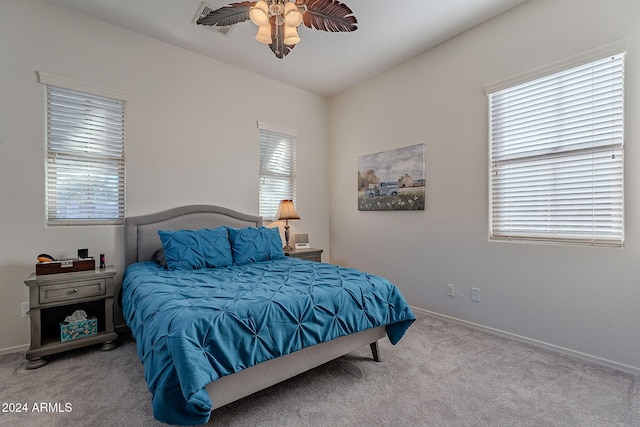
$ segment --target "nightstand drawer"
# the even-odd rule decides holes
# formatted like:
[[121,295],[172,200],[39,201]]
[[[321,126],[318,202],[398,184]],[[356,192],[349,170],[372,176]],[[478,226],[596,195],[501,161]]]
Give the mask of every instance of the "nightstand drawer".
[[55,285],[45,286],[41,286],[39,290],[39,300],[41,304],[51,303],[65,301],[70,301],[82,298],[105,295],[106,293],[106,285],[105,280],[102,279],[98,280],[91,280]]
[[321,255],[323,251],[322,249],[306,248],[308,249],[302,249],[287,251],[285,251],[285,255],[290,257],[302,259],[312,261],[321,262]]
[[313,261],[320,262],[320,255],[318,254],[304,254],[306,255],[302,255],[296,256],[297,258],[302,259]]

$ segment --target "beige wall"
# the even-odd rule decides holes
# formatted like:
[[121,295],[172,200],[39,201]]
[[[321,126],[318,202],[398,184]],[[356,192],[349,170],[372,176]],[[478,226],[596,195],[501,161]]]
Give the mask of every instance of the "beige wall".
[[33,271],[36,255],[44,251],[57,257],[74,256],[77,248],[89,248],[90,254],[105,253],[108,263],[116,264],[121,278],[123,263],[123,227],[46,227],[44,215],[45,110],[44,87],[36,82],[36,71],[43,71],[128,92],[127,119],[127,210],[129,215],[145,214],[185,204],[215,204],[252,214],[258,214],[258,153],[256,121],[262,121],[299,131],[297,150],[298,180],[297,209],[303,220],[292,224],[292,232],[309,233],[312,245],[325,248],[325,257],[329,256],[327,113],[326,99],[93,19],[38,0],[1,0],[0,12],[0,201],[0,353],[21,349],[29,342],[29,320],[21,318],[20,303],[28,300],[24,279]]
[[[640,3],[635,0],[530,0],[508,12],[430,50],[330,100],[331,251],[332,261],[383,275],[396,283],[412,305],[559,348],[623,368],[640,370],[640,167],[640,110]],[[626,241],[624,249],[488,242],[488,134],[485,86],[620,39],[627,42],[625,195]],[[357,210],[356,174],[359,155],[425,142],[427,157],[427,209],[423,212],[361,212]],[[470,302],[470,287],[480,287],[481,303]],[[446,296],[446,283],[453,283],[458,291],[454,298]]]

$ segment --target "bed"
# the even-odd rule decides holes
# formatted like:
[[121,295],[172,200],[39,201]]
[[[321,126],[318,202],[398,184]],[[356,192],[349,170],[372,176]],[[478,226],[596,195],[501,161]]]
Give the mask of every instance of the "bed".
[[[396,287],[385,279],[352,269],[284,256],[278,229],[263,227],[261,218],[218,206],[194,205],[175,208],[160,213],[126,218],[125,224],[125,271],[121,293],[124,317],[135,339],[139,357],[143,363],[148,387],[153,396],[152,403],[155,418],[168,424],[195,425],[208,423],[211,411],[332,360],[363,346],[370,345],[374,360],[381,361],[377,341],[386,335],[395,345],[416,318]],[[203,246],[224,249],[204,254]],[[183,254],[198,245],[195,256]],[[231,248],[232,256],[227,255],[226,243]]]

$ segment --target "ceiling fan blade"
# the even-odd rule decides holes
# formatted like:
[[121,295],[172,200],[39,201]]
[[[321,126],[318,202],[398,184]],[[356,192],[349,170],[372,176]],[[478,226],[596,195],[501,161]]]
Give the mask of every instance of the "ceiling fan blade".
[[284,42],[284,29],[285,25],[284,23],[279,25],[276,24],[276,17],[272,15],[269,19],[271,26],[272,33],[271,34],[272,38],[272,42],[269,46],[277,58],[282,59],[291,52],[295,45],[286,45]]
[[256,2],[245,1],[237,3],[233,3],[210,12],[207,16],[200,18],[196,24],[214,26],[228,26],[249,20],[250,9]]
[[309,0],[305,2],[308,10],[303,15],[303,22],[307,27],[330,32],[351,32],[357,30],[357,20],[353,14],[352,10],[346,5],[336,0]]

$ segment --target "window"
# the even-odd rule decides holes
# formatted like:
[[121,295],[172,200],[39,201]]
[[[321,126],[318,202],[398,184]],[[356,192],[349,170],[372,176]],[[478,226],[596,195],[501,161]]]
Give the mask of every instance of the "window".
[[494,240],[521,240],[611,246],[622,246],[624,237],[623,204],[624,52],[569,68],[541,77],[495,89],[488,89],[490,132],[490,238]]
[[73,225],[122,224],[125,216],[125,101],[121,93],[115,93],[116,98],[104,95],[112,95],[112,91],[42,73],[40,73],[40,83],[46,84],[47,100],[46,216],[48,225]]
[[295,148],[297,133],[298,132],[258,122],[259,136],[260,156],[259,212],[262,219],[272,220],[276,214],[280,201],[284,199],[290,199],[295,201]]

